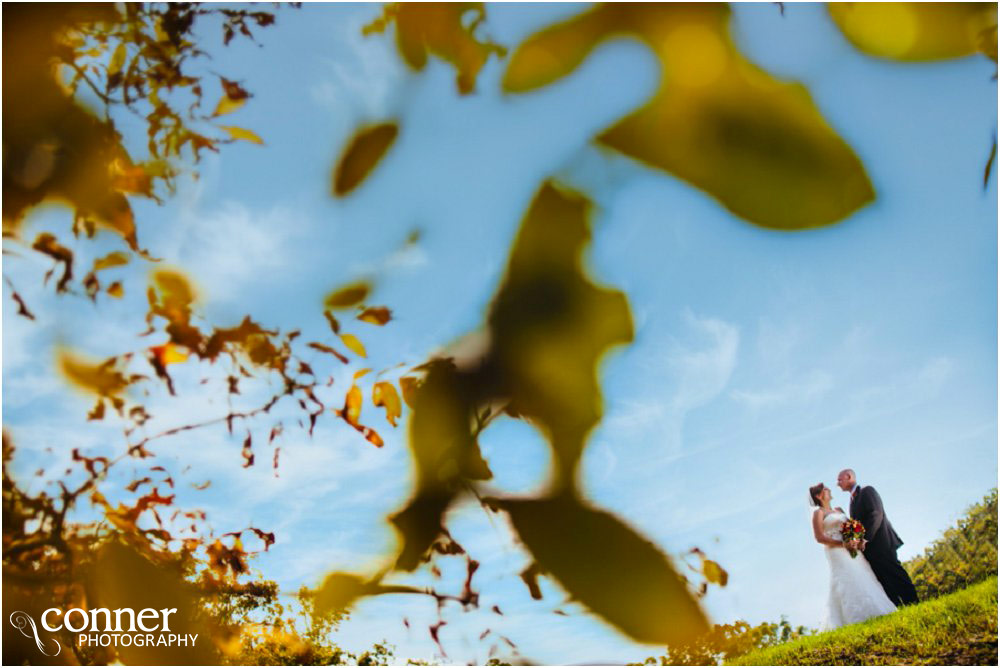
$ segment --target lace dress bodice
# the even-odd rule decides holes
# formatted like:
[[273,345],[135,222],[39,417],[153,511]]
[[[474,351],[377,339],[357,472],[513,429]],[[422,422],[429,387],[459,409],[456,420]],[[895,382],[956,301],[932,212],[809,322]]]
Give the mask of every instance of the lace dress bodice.
[[822,529],[824,534],[828,537],[838,541],[842,540],[841,526],[848,518],[843,512],[835,511],[826,515],[822,521]]

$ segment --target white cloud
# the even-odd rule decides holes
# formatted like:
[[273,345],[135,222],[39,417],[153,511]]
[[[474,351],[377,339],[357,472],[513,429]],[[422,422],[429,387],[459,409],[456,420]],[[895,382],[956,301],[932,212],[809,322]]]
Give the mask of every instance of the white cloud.
[[825,395],[833,386],[833,378],[829,373],[819,370],[814,370],[801,377],[790,380],[781,384],[758,390],[734,390],[730,393],[733,399],[755,411],[767,408],[774,408],[802,402],[806,402]]

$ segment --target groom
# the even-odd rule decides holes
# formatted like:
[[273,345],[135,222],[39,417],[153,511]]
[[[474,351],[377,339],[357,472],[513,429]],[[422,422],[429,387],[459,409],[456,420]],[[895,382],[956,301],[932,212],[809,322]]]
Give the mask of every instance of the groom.
[[850,509],[850,516],[860,521],[865,529],[866,543],[863,547],[863,553],[869,562],[876,577],[891,601],[899,606],[918,602],[917,595],[913,583],[897,558],[896,551],[903,543],[892,527],[884,512],[882,501],[875,489],[870,486],[863,487],[857,484],[854,471],[850,469],[845,469],[839,473],[837,480],[839,488],[851,494]]

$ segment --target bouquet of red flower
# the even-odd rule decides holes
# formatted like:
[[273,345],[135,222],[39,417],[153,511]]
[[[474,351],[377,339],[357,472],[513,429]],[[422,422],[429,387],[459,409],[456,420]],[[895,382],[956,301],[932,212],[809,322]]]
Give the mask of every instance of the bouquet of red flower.
[[[841,529],[842,539],[846,546],[855,541],[861,542],[865,534],[865,530],[861,522],[855,519],[849,519],[842,523]],[[848,546],[847,548],[852,558],[857,557],[857,550]]]

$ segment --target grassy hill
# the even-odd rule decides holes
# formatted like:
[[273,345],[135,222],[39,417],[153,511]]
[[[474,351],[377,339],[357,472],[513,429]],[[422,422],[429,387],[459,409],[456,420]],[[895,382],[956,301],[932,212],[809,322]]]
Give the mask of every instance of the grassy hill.
[[832,631],[811,636],[730,659],[727,665],[998,665],[997,639],[998,582],[995,576],[963,590],[901,609],[889,615]]

